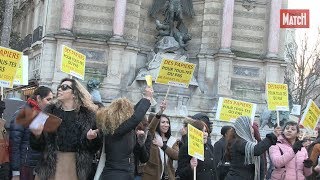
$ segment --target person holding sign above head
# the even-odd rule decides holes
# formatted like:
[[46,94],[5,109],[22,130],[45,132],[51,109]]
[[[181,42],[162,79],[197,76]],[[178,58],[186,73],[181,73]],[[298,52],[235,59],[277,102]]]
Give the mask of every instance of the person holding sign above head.
[[37,110],[43,110],[52,102],[53,96],[52,90],[50,88],[43,86],[39,86],[34,92],[31,98],[28,99],[26,105],[22,107],[14,114],[13,119],[10,123],[10,144],[11,148],[10,155],[10,159],[11,159],[10,163],[12,171],[13,180],[34,180],[34,169],[41,157],[41,152],[33,150],[30,146],[29,138],[31,133],[28,127],[24,127],[16,122],[16,118],[23,108],[31,108]]
[[104,136],[104,153],[106,154],[105,159],[104,168],[102,165],[103,170],[101,174],[96,173],[95,179],[100,179],[133,180],[135,167],[134,163],[134,149],[136,142],[136,134],[135,129],[139,123],[143,120],[146,113],[150,107],[151,103],[150,102],[153,97],[153,89],[148,86],[145,90],[144,96],[135,106],[131,101],[126,98],[120,98],[115,100],[107,107],[102,108],[98,111],[97,115],[98,119],[98,124],[99,128],[103,130]]
[[149,160],[146,164],[144,168],[144,173],[142,176],[142,180],[175,180],[175,169],[173,164],[174,160],[178,160],[179,147],[178,142],[171,134],[171,129],[170,120],[168,116],[159,112],[156,116],[151,122],[149,127],[154,127],[150,128],[149,132],[153,140],[150,149],[150,155]]
[[93,158],[93,156],[100,148],[102,143],[100,134],[96,127],[96,118],[95,111],[98,107],[91,102],[91,97],[87,90],[76,79],[65,78],[59,83],[57,90],[57,101],[53,104],[48,106],[44,111],[62,119],[62,122],[55,132],[50,132],[43,131],[45,126],[41,125],[36,129],[31,130],[33,134],[31,135],[30,142],[33,149],[44,152],[44,155],[40,161],[36,169],[36,179],[45,180],[43,179],[68,180],[86,180],[90,172]]
[[180,180],[193,180],[193,172],[195,167],[196,169],[196,179],[199,180],[216,180],[216,174],[214,164],[214,160],[213,147],[212,145],[208,143],[208,135],[209,129],[207,125],[202,121],[195,121],[190,124],[197,129],[203,132],[204,155],[204,161],[202,161],[190,156],[188,153],[188,143],[185,143],[181,148],[179,152],[178,168],[177,172],[178,176],[179,174]]
[[277,141],[277,136],[279,136],[281,132],[281,128],[276,128],[273,133],[267,134],[265,138],[261,141],[257,143],[253,136],[254,131],[252,127],[251,119],[246,116],[239,116],[235,121],[234,125],[235,133],[233,137],[229,139],[227,143],[226,154],[226,160],[230,162],[230,168],[225,180],[260,180],[260,155],[267,151],[271,145],[275,145]]
[[275,168],[272,172],[271,176],[271,180],[278,180],[282,179],[289,180],[293,179],[300,180],[304,180],[308,176],[312,175],[312,160],[309,160],[307,150],[303,146],[302,141],[298,140],[299,129],[299,125],[293,121],[288,121],[284,126],[282,135],[278,137],[278,141],[276,145],[270,147],[269,152],[271,160]]

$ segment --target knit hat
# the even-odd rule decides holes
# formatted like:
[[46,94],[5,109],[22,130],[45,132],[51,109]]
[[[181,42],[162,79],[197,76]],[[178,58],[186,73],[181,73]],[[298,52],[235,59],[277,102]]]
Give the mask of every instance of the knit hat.
[[193,114],[192,119],[196,120],[200,120],[204,122],[205,122],[208,127],[210,132],[207,132],[210,134],[212,131],[212,122],[210,122],[210,120],[208,116],[204,113],[198,113],[194,115]]

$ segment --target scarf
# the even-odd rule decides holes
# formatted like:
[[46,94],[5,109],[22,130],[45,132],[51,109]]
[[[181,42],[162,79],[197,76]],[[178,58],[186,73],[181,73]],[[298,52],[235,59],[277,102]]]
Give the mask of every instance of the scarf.
[[41,111],[41,110],[36,100],[32,99],[33,98],[28,98],[27,103],[33,110]]
[[[165,152],[159,147],[158,148],[160,153],[160,157],[162,164],[162,170],[160,179],[161,178],[162,178],[164,171],[164,166],[167,165],[168,159],[169,158]],[[171,148],[173,148],[171,147],[175,144],[176,140],[173,136],[169,136],[171,137],[169,138],[166,145]],[[156,131],[155,136],[155,138],[163,140],[162,139],[162,138]],[[165,155],[166,162],[164,162],[164,157]]]
[[253,164],[255,165],[255,180],[260,180],[260,156],[254,156],[254,148],[257,143],[254,139],[253,135],[252,135],[250,130],[251,122],[250,118],[246,116],[242,116],[238,118],[237,118],[234,125],[235,130],[238,136],[245,140],[247,142],[245,148],[245,160],[244,164],[246,165]]

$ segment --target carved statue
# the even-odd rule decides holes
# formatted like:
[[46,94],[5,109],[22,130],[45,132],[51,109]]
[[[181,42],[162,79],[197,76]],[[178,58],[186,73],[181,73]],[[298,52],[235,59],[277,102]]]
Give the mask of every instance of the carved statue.
[[174,30],[174,25],[176,21],[177,23],[177,28],[181,24],[183,19],[183,15],[185,15],[193,17],[194,15],[192,0],[154,0],[151,9],[149,10],[149,14],[154,18],[159,11],[164,8],[165,9],[163,14],[165,17],[163,24],[169,25],[170,31],[170,36],[173,36]]
[[[267,125],[271,128],[272,127],[276,127],[277,125],[277,115],[276,111],[270,111],[266,108],[262,113],[260,117],[260,121],[261,125],[260,128],[262,128]],[[293,102],[291,94],[289,94],[289,111],[279,111],[279,116],[280,126],[283,126],[288,120],[289,122],[289,116],[291,111],[293,107]]]

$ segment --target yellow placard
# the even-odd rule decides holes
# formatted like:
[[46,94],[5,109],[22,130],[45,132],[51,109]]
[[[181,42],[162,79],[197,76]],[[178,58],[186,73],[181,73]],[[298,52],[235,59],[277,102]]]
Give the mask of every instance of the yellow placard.
[[83,54],[64,45],[62,47],[62,54],[61,67],[61,71],[76,77],[80,79],[84,80],[85,70],[86,56]]
[[18,69],[17,69],[13,84],[16,85],[28,85],[28,56],[23,55],[21,61],[20,61]]
[[251,117],[252,122],[253,122],[256,110],[256,104],[243,101],[226,98],[220,97],[218,103],[217,111],[216,115],[216,119],[224,121],[232,121],[241,116],[246,116]]
[[284,111],[289,111],[288,89],[288,88],[287,84],[272,83],[268,82],[266,85],[266,94],[267,98],[268,110],[273,111],[279,110]]
[[184,62],[173,60],[167,59],[163,59],[161,63],[161,64],[157,79],[156,78],[156,83],[164,84],[169,85],[188,88],[186,87],[188,87],[193,75],[194,70],[196,65],[191,63]]
[[318,106],[317,106],[315,102],[310,99],[307,105],[307,107],[304,113],[300,122],[306,129],[314,130],[316,127],[320,119],[320,110]]
[[1,87],[12,88],[13,86],[13,81],[22,56],[22,52],[21,52],[6,48],[0,46],[0,85]]
[[189,155],[194,157],[200,160],[204,161],[204,147],[203,136],[203,132],[192,126],[193,125],[188,124],[188,153]]

